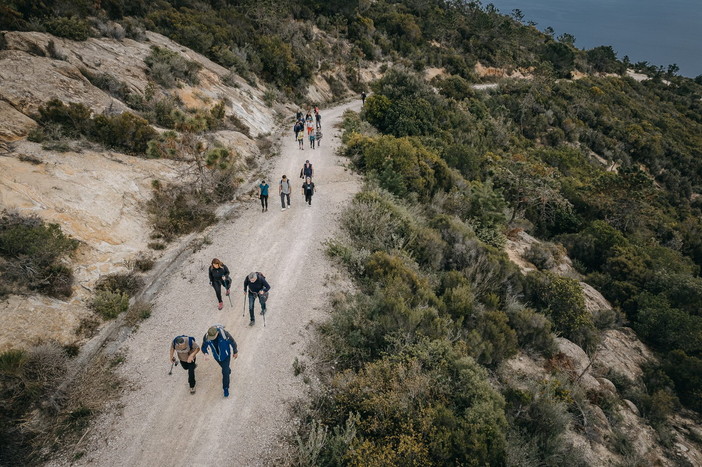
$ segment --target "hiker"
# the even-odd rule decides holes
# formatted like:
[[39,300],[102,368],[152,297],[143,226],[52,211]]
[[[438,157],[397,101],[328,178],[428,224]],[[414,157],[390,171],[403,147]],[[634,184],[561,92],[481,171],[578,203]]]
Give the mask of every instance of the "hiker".
[[224,326],[216,325],[209,328],[203,338],[202,351],[205,355],[209,355],[211,350],[212,356],[216,362],[220,365],[222,372],[222,382],[224,397],[229,397],[230,376],[231,372],[230,365],[232,356],[235,360],[238,356],[237,344],[229,332],[224,329]]
[[304,150],[304,130],[303,130],[297,133],[298,148],[301,150]]
[[321,114],[317,113],[315,114],[316,124],[316,128],[319,129],[321,128]]
[[223,304],[221,292],[221,285],[226,289],[226,295],[229,296],[231,283],[230,272],[226,265],[224,265],[218,258],[214,258],[209,269],[209,277],[210,285],[214,288],[218,302],[218,307],[219,311],[223,308]]
[[296,121],[298,121],[302,120],[303,116],[303,113],[301,109],[298,109],[297,113],[296,114]]
[[310,148],[315,149],[316,134],[314,132],[310,132],[309,135]]
[[361,93],[362,105],[365,105],[365,102],[367,95],[365,91]]
[[261,203],[262,208],[262,212],[266,212],[268,209],[268,194],[269,186],[264,179],[262,180],[258,187],[259,189],[259,196]]
[[169,360],[174,363],[177,362],[173,353],[176,353],[183,369],[188,371],[188,382],[191,394],[195,394],[196,390],[195,389],[196,382],[195,378],[196,358],[195,360],[196,354],[200,351],[200,347],[198,346],[194,337],[182,335],[173,339],[170,346],[169,356]]
[[254,307],[256,298],[258,297],[261,308],[260,314],[263,315],[266,313],[266,302],[268,298],[268,293],[271,288],[263,274],[259,272],[251,272],[246,278],[244,282],[244,293],[249,295],[248,297],[250,320],[249,326],[253,326],[255,323]]
[[322,137],[322,133],[321,128],[318,128],[316,131],[315,137],[316,143],[316,145],[319,149],[321,141]]
[[312,178],[314,174],[314,172],[313,167],[309,160],[306,160],[304,165],[300,173],[300,178],[304,179],[305,178]]
[[290,183],[286,176],[287,175],[283,175],[279,183],[279,193],[281,201],[282,209],[280,210],[285,211],[286,207],[286,199],[287,201],[287,208],[291,207],[290,206],[290,198],[291,188]]
[[310,177],[306,177],[305,181],[302,186],[302,193],[306,202],[308,203],[308,206],[311,206],[312,197],[315,191],[315,184],[312,182]]
[[313,124],[312,120],[309,120],[306,125],[307,131],[308,136],[313,134],[315,129],[314,122]]
[[295,123],[294,128],[295,137],[296,141],[298,137],[298,134],[304,130],[304,124],[299,120]]

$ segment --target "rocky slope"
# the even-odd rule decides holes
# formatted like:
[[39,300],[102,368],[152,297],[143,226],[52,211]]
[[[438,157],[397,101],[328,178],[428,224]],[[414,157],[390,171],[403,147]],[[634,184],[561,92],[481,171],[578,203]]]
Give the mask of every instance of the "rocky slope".
[[[673,417],[671,436],[667,441],[668,449],[664,448],[656,431],[643,417],[639,407],[623,395],[607,376],[611,374],[621,375],[632,382],[641,381],[643,365],[656,361],[654,354],[637,338],[632,329],[625,327],[604,330],[598,348],[589,355],[579,346],[565,338],[557,337],[558,353],[556,360],[560,370],[567,371],[576,387],[587,395],[585,407],[581,407],[584,430],[569,429],[567,436],[574,446],[582,450],[589,465],[702,465],[702,430],[690,411],[681,412]],[[521,353],[505,363],[505,371],[514,382],[523,379],[541,379],[549,377],[547,367],[554,364],[525,354]],[[526,259],[527,251],[541,241],[520,230],[507,241],[505,252],[524,274],[538,269]],[[611,305],[594,287],[579,281],[584,293],[587,310],[592,313],[613,310]],[[550,269],[554,273],[576,279],[581,279],[566,255]],[[628,440],[625,453],[611,451],[613,437]],[[604,398],[616,401],[607,414],[593,402]]]
[[[276,127],[276,112],[263,102],[264,89],[255,87],[204,57],[155,33],[146,33],[146,41],[92,38],[80,43],[35,32],[5,32],[6,49],[0,52],[0,181],[0,206],[27,214],[36,214],[48,222],[58,223],[65,232],[82,242],[73,260],[76,279],[72,297],[68,302],[37,296],[14,296],[0,303],[0,314],[9,325],[0,330],[0,344],[4,348],[21,348],[47,338],[66,344],[76,343],[76,331],[82,321],[91,315],[86,305],[91,296],[90,290],[101,274],[125,270],[125,263],[148,248],[150,228],[142,205],[151,195],[151,181],[172,182],[182,177],[182,162],[168,160],[151,160],[118,153],[87,144],[79,151],[58,152],[42,149],[41,145],[26,141],[27,134],[37,125],[33,118],[40,105],[53,98],[84,104],[95,113],[117,113],[130,109],[127,105],[94,85],[85,77],[86,73],[111,75],[127,85],[130,93],[142,95],[151,87],[158,93],[177,96],[186,108],[197,109],[224,99],[227,116],[235,116],[240,123],[239,131],[221,131],[208,135],[237,153],[246,166],[254,170],[264,158],[254,140]],[[198,73],[199,83],[171,89],[160,88],[150,81],[144,60],[153,45],[173,51],[203,66]],[[251,175],[242,172],[242,179]]]

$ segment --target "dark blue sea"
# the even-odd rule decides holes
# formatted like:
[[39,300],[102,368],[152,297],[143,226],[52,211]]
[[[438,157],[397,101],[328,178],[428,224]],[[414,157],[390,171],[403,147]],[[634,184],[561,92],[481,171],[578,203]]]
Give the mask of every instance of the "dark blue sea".
[[575,45],[583,50],[602,45],[611,45],[620,59],[627,55],[632,62],[646,61],[653,65],[666,67],[671,64],[678,64],[679,74],[690,77],[702,75],[702,0],[484,0],[483,5],[491,3],[503,14],[509,14],[515,9],[521,9],[525,21],[534,21],[542,32],[548,26],[554,28],[556,37],[563,33],[572,34],[576,39]]

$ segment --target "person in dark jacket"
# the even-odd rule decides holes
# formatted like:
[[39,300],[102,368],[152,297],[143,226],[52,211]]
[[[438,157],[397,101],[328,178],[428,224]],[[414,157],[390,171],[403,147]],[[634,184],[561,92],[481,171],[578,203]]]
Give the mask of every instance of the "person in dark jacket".
[[315,191],[315,185],[308,176],[302,186],[302,192],[306,202],[308,203],[308,206],[311,206],[312,197]]
[[210,351],[215,361],[220,365],[222,372],[222,382],[224,397],[229,397],[230,378],[231,370],[230,366],[231,358],[238,359],[238,352],[237,345],[231,334],[220,325],[216,325],[209,328],[203,338],[202,349],[203,354],[210,355]]
[[170,346],[169,359],[172,362],[176,362],[174,354],[177,354],[177,356],[183,369],[188,371],[188,381],[191,395],[196,393],[195,388],[196,382],[195,378],[196,358],[195,360],[196,354],[200,351],[200,347],[198,346],[194,337],[182,335],[173,339]]
[[218,307],[219,311],[223,308],[223,304],[221,292],[221,287],[224,286],[227,297],[230,293],[231,282],[229,269],[218,258],[214,258],[209,269],[209,277],[210,285],[214,288],[218,302]]
[[253,326],[255,323],[254,307],[256,298],[258,297],[261,308],[261,315],[266,314],[266,302],[268,297],[268,293],[271,287],[266,280],[264,275],[258,272],[251,272],[246,278],[244,282],[244,293],[248,295],[250,321],[249,326]]
[[302,179],[308,178],[312,179],[314,172],[313,167],[309,160],[306,160],[304,165],[300,173],[300,178],[304,178]]

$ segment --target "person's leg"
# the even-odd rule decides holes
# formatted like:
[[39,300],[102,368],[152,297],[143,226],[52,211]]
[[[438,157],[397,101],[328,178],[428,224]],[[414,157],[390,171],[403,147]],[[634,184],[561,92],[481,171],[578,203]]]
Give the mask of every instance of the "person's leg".
[[258,295],[260,306],[261,304],[261,314],[265,314],[266,312],[266,308],[267,294],[260,294]]
[[226,290],[226,295],[229,295],[230,291],[231,284],[231,280],[226,280],[226,278],[223,282],[223,284]]
[[262,201],[263,204],[264,202],[264,208],[267,212],[268,206],[268,195],[264,195]]
[[215,291],[218,303],[221,303],[222,301],[221,288],[221,282],[218,281],[214,281],[212,285]]
[[262,194],[260,197],[261,207],[262,205],[262,210],[265,209],[264,202],[264,197]]
[[251,321],[255,321],[254,310],[256,295],[257,294],[251,293],[248,294],[249,304],[249,309],[250,319]]
[[230,357],[218,363],[222,370],[222,386],[225,393],[228,392],[229,387],[230,383],[230,372],[231,374],[230,363],[231,357]]
[[286,205],[285,204],[285,194],[281,192],[280,194],[281,204],[282,209],[285,209]]
[[196,365],[195,360],[191,363],[186,362],[181,360],[180,363],[183,369],[188,371],[188,379],[189,387],[191,388],[195,387],[196,383],[195,376],[195,371]]
[[290,193],[286,193],[288,194],[285,194],[285,196],[287,200],[287,207],[290,207]]

